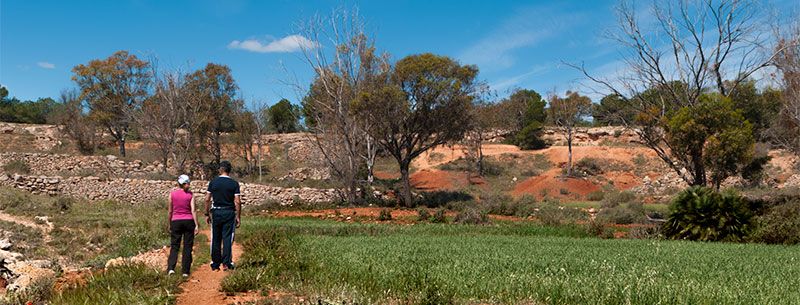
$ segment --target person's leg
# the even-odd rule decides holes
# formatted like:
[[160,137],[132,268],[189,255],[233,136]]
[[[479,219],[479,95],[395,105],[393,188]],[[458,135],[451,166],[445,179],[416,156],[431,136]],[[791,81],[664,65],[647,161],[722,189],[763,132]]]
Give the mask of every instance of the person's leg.
[[229,269],[233,269],[232,258],[232,244],[234,236],[235,226],[235,212],[229,209],[226,213],[228,217],[226,217],[226,221],[223,227],[222,232],[223,245],[222,254],[222,264]]
[[191,270],[191,267],[193,259],[192,255],[194,238],[195,225],[192,220],[186,220],[184,225],[183,240],[182,270],[182,274],[189,274]]
[[168,259],[168,263],[167,270],[170,271],[174,271],[177,263],[178,252],[180,247],[181,239],[182,235],[178,233],[178,227],[175,221],[170,222],[170,239],[171,237],[170,246],[170,251]]
[[212,211],[211,238],[211,269],[219,269],[220,265],[222,262],[222,253],[221,249],[222,243],[222,223],[222,215],[217,211]]

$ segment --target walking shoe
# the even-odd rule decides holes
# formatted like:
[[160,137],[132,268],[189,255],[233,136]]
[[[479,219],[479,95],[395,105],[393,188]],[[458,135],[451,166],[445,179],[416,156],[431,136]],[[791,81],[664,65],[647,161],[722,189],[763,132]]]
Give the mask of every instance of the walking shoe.
[[223,270],[224,271],[228,271],[236,269],[234,268],[236,267],[232,264],[230,265],[224,265],[222,266]]
[[182,273],[182,277],[187,278],[189,277],[189,274],[184,273],[183,275]]
[[172,275],[176,273],[175,272],[174,270],[168,270],[168,275]]

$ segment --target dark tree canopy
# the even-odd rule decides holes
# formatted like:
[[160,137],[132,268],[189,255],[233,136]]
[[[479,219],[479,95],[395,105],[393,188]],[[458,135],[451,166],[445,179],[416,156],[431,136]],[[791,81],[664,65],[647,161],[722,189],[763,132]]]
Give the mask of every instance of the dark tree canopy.
[[636,113],[626,105],[627,101],[621,96],[617,94],[609,94],[602,98],[599,104],[594,105],[592,112],[594,123],[601,126],[625,126],[634,122],[636,115]]
[[4,122],[36,124],[44,124],[49,122],[51,115],[58,104],[51,98],[40,98],[35,101],[22,101],[16,98],[9,98],[9,91],[4,87],[0,86],[0,121]]
[[291,133],[300,131],[299,117],[301,110],[286,99],[281,99],[280,101],[268,109],[270,126],[276,133]]

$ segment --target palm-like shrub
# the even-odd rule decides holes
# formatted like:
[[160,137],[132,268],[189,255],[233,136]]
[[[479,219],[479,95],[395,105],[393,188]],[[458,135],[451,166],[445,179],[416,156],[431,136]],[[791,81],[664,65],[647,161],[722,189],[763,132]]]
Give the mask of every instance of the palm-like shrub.
[[672,239],[682,239],[704,241],[741,241],[751,229],[754,213],[749,201],[733,192],[720,193],[709,188],[696,186],[688,188],[679,194],[670,206],[670,213],[667,221],[664,225],[665,236]]

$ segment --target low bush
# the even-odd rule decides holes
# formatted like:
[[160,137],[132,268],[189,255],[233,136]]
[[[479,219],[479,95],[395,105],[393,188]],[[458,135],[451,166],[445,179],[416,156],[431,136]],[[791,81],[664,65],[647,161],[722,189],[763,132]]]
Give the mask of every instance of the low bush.
[[641,223],[645,221],[646,219],[645,211],[640,204],[629,204],[625,205],[620,205],[608,208],[604,208],[598,213],[597,218],[609,223],[618,224],[626,224]]
[[468,208],[458,213],[454,218],[454,222],[460,224],[470,224],[475,225],[482,224],[486,224],[490,223],[487,212],[485,210],[481,210],[474,208]]
[[60,196],[53,201],[53,208],[60,212],[65,212],[71,209],[72,206],[74,205],[75,201],[74,199],[70,197]]
[[13,160],[3,165],[2,170],[7,173],[18,174],[29,174],[31,170],[29,166],[25,161],[21,160]]
[[388,209],[381,209],[379,213],[378,220],[381,221],[387,221],[392,220],[392,218],[391,211]]
[[467,193],[459,191],[436,191],[432,192],[425,192],[421,194],[422,198],[415,204],[422,206],[430,208],[436,208],[444,206],[450,202],[465,201],[469,201],[473,199],[471,195]]
[[614,238],[614,230],[608,227],[606,222],[596,218],[589,221],[586,225],[586,230],[589,235],[594,236],[605,239],[609,239]]
[[417,220],[421,222],[428,221],[430,220],[431,216],[430,212],[425,208],[420,208],[416,211],[418,211],[418,216]]
[[721,193],[705,187],[691,187],[678,194],[669,207],[669,215],[663,229],[665,236],[671,239],[682,239],[704,241],[740,241],[747,236],[753,226],[752,222],[756,208],[748,200],[733,192],[727,192]]
[[440,208],[436,210],[436,211],[430,218],[430,222],[433,223],[447,223],[447,219],[445,213],[445,209],[441,208]]
[[602,201],[605,197],[605,193],[602,191],[595,191],[586,195],[586,200],[593,201]]
[[749,239],[755,242],[759,242],[771,244],[783,244],[792,245],[800,243],[800,200],[796,200],[788,203],[782,204],[769,208],[764,215],[757,217],[756,222],[756,228]]
[[540,206],[535,214],[536,218],[544,224],[554,226],[575,223],[580,220],[584,220],[587,218],[587,214],[580,210],[575,208],[565,207],[550,203],[545,204]]
[[635,227],[630,230],[627,235],[628,238],[637,239],[660,239],[664,238],[661,226],[641,226],[639,227]]
[[599,160],[594,158],[590,158],[586,157],[579,160],[576,163],[573,169],[573,175],[584,177],[593,176],[598,175],[603,173],[603,169]]
[[607,192],[604,196],[604,198],[601,203],[601,207],[606,208],[616,207],[621,204],[629,203],[635,200],[637,196],[633,193],[628,191],[620,191],[612,190],[614,191]]

